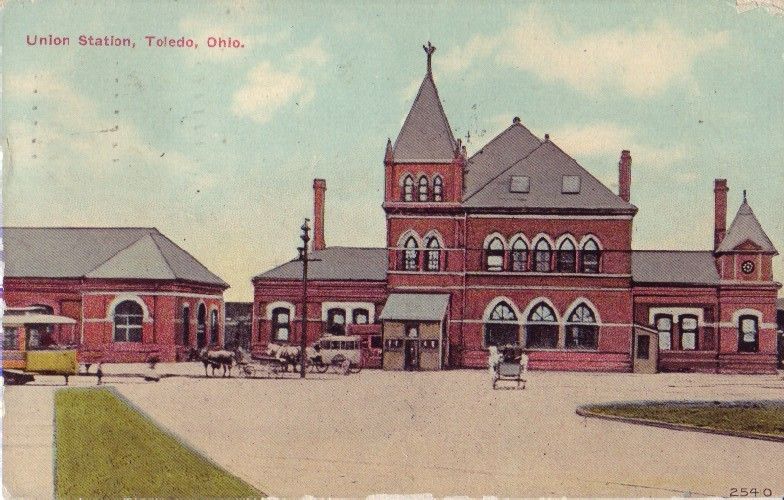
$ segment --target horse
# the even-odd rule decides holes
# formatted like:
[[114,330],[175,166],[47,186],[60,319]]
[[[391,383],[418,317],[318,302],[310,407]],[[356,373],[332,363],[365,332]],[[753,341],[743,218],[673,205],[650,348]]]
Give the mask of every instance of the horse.
[[293,371],[295,370],[296,366],[300,361],[300,348],[297,346],[287,346],[270,343],[267,348],[267,354],[276,358],[284,362],[288,370],[288,365],[291,365]]
[[231,370],[237,358],[237,353],[226,350],[210,350],[209,347],[205,347],[200,350],[196,351],[195,359],[199,360],[203,363],[205,371],[205,376],[208,376],[208,367],[212,367],[212,376],[215,376],[215,370],[218,368],[223,368],[223,378],[228,374],[231,378]]

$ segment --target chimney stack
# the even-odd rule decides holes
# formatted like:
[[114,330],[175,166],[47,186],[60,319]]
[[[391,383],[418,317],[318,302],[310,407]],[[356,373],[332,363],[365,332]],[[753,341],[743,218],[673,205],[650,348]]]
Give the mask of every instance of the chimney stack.
[[323,179],[314,179],[313,187],[314,191],[314,211],[313,242],[312,247],[314,251],[318,250],[322,250],[326,247],[324,235],[324,209],[325,203],[326,181]]
[[714,214],[715,218],[714,225],[714,251],[720,245],[726,234],[727,202],[727,193],[729,190],[726,179],[715,179],[714,184]]
[[622,150],[619,165],[619,195],[625,202],[630,202],[631,169],[632,158],[629,150]]

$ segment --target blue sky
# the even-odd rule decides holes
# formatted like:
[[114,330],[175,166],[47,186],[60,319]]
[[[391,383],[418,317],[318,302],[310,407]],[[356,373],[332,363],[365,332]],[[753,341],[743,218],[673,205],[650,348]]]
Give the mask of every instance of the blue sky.
[[[635,248],[707,249],[712,245],[713,178],[728,178],[731,220],[746,188],[753,208],[774,243],[784,250],[784,218],[782,214],[784,135],[784,18],[756,8],[742,13],[729,2],[631,2],[586,0],[569,2],[386,2],[126,2],[68,1],[11,2],[4,10],[3,35],[4,216],[6,225],[64,225],[155,226],[231,284],[228,300],[251,300],[250,277],[294,256],[302,217],[311,215],[312,178],[327,178],[327,244],[381,247],[384,241],[382,158],[387,137],[395,138],[425,71],[424,41],[437,45],[432,68],[451,125],[472,154],[518,116],[538,136],[546,134],[611,188],[617,189],[617,162],[621,149],[631,149],[633,160],[632,200],[640,209],[633,226]],[[129,36],[137,48],[79,47],[79,34]],[[194,38],[199,49],[146,48],[145,35]],[[69,47],[26,46],[26,34],[70,36]],[[244,49],[207,49],[209,35],[242,39]],[[784,280],[781,257],[775,261],[777,280]]]

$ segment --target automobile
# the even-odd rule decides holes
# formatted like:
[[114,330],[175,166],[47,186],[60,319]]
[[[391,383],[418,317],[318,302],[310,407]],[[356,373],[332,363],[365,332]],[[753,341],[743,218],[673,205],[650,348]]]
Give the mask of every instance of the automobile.
[[315,342],[312,347],[325,365],[331,365],[342,362],[342,360],[348,360],[353,371],[359,371],[362,366],[361,340],[359,336],[325,335]]

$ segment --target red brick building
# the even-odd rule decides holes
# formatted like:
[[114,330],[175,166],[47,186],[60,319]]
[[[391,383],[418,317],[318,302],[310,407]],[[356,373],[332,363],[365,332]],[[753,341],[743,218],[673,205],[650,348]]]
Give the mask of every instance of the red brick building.
[[30,348],[45,347],[53,344],[78,346],[80,360],[86,362],[143,362],[155,354],[162,361],[181,359],[188,348],[223,343],[224,304],[223,293],[229,286],[184,250],[153,228],[55,228],[5,227],[3,231],[5,266],[3,298],[8,307],[36,307],[53,314],[70,317],[77,321],[75,327],[62,328],[46,324],[34,329],[28,342]]
[[[396,360],[391,368],[416,369],[439,358],[440,367],[484,367],[490,345],[515,346],[527,352],[533,369],[617,371],[691,371],[764,373],[776,370],[776,294],[781,285],[773,280],[772,257],[778,253],[759,223],[745,197],[728,231],[726,227],[728,187],[724,179],[714,185],[715,237],[712,249],[701,252],[632,250],[632,224],[638,208],[631,204],[631,153],[623,150],[619,161],[619,194],[613,193],[545,135],[539,139],[515,117],[510,126],[472,155],[453,136],[430,70],[429,51],[427,72],[395,143],[388,141],[384,158],[387,241],[384,249],[325,248],[323,229],[324,180],[316,180],[314,233],[315,280],[307,315],[310,341],[325,333],[368,333],[371,342]],[[271,341],[297,343],[301,328],[301,263],[295,260],[254,278],[253,345],[258,350]],[[441,331],[439,341],[432,341],[433,331]],[[429,340],[419,337],[426,326]]]

